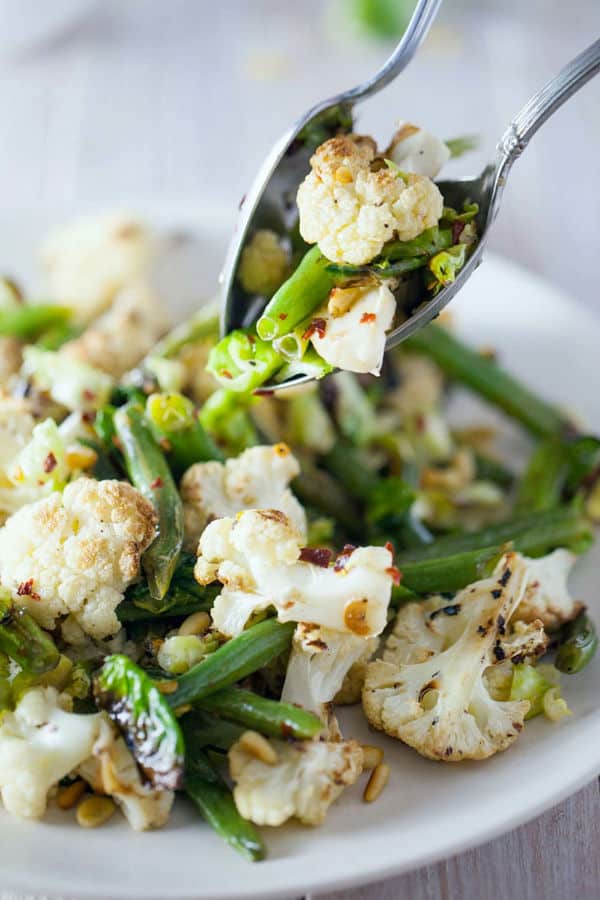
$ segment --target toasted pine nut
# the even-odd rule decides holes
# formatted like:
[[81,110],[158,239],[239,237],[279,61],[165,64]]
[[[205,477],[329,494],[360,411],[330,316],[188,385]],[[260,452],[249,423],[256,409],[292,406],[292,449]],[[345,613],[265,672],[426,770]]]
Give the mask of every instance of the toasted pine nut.
[[177,681],[173,680],[165,680],[156,683],[156,686],[162,694],[170,694],[174,693],[177,689],[178,685]]
[[76,814],[78,824],[82,827],[89,828],[97,827],[105,823],[113,814],[116,808],[112,800],[108,797],[98,796],[94,795],[85,799],[79,804]]
[[211,619],[208,613],[204,611],[199,611],[188,616],[181,625],[178,631],[179,635],[184,636],[203,635],[208,631],[211,625]]
[[102,789],[107,793],[115,793],[123,789],[123,786],[116,776],[114,767],[111,758],[107,752],[101,754],[101,760],[100,769]]
[[374,769],[383,762],[384,754],[381,748],[371,745],[362,745],[363,757],[363,771]]
[[98,455],[94,449],[83,445],[74,445],[66,448],[65,455],[65,461],[68,467],[72,469],[88,469],[95,465],[98,459]]
[[66,786],[59,791],[57,798],[57,804],[59,808],[64,810],[71,809],[80,799],[86,788],[86,784],[83,780],[79,779]]
[[188,703],[189,704],[183,704],[174,710],[174,715],[177,717],[181,717],[192,709],[192,705]]
[[257,732],[249,730],[243,733],[239,739],[239,745],[245,752],[268,765],[275,765],[278,760],[278,756],[274,748],[265,737]]
[[390,767],[385,763],[379,763],[373,770],[370,777],[364,792],[363,797],[364,801],[369,803],[375,801],[378,797],[387,783],[390,775]]

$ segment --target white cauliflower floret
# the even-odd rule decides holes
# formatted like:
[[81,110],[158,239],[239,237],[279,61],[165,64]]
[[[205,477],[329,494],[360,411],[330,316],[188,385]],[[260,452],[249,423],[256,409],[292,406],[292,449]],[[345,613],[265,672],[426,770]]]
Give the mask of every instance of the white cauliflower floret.
[[22,345],[16,338],[5,336],[0,336],[0,386],[5,387],[9,386],[12,382],[13,376],[17,375],[21,366],[22,356]]
[[138,363],[152,348],[168,326],[168,320],[158,297],[146,284],[141,282],[126,288],[118,294],[112,306],[77,338],[66,343],[60,350],[60,356],[92,366],[114,377],[118,378]]
[[345,678],[353,665],[364,656],[366,649],[372,652],[373,639],[365,639],[356,635],[344,633],[310,624],[300,623],[295,632],[281,696],[282,701],[301,706],[319,716],[325,724],[327,720],[327,705],[332,702],[342,687]]
[[429,178],[414,173],[403,177],[385,166],[375,171],[370,170],[377,151],[371,140],[339,136],[323,143],[311,159],[312,170],[300,186],[297,197],[302,237],[310,244],[317,243],[325,256],[333,261],[359,265],[367,264],[380,253],[385,243],[395,238],[409,241],[437,223],[442,214],[443,200],[439,190]]
[[266,297],[270,297],[284,281],[289,267],[289,255],[276,233],[267,229],[262,229],[257,231],[242,252],[239,269],[239,279],[245,291]]
[[167,823],[174,800],[174,792],[166,790],[162,791],[155,790],[148,784],[142,782],[139,769],[123,738],[117,734],[107,718],[106,727],[102,729],[93,747],[88,759],[78,766],[77,773],[98,793],[110,795],[120,807],[132,828],[136,831],[158,828]]
[[430,360],[420,355],[403,352],[396,358],[396,365],[399,383],[396,388],[388,392],[385,399],[386,404],[398,411],[404,419],[439,409],[443,401],[444,377],[440,369]]
[[25,818],[38,819],[45,813],[49,791],[63,778],[89,757],[102,731],[109,728],[103,714],[77,715],[61,709],[59,696],[55,688],[33,688],[23,695],[14,712],[5,712],[0,725],[0,789],[4,805],[9,813]]
[[524,595],[529,579],[527,564],[518,554],[508,553],[502,558],[492,576],[465,588],[450,602],[436,596],[420,604],[412,603],[401,609],[381,660],[369,664],[363,694],[363,707],[368,720],[372,725],[411,746],[426,757],[448,761],[486,758],[506,748],[519,736],[530,701],[496,701],[490,696],[484,680],[485,670],[512,654],[523,656],[523,644],[511,639],[509,623]]
[[436,177],[441,169],[450,157],[450,151],[445,142],[421,128],[406,122],[401,122],[385,154],[393,162],[403,171],[412,172],[432,178]]
[[184,507],[184,516],[187,547],[195,549],[199,538],[207,524],[217,518],[236,515],[241,510],[261,508],[273,508],[282,510],[293,524],[302,539],[306,539],[307,525],[304,510],[289,488],[289,484],[300,472],[299,464],[287,445],[281,443],[273,446],[258,446],[247,449],[237,457],[222,463],[215,461],[195,464],[189,468],[182,478],[180,489]]
[[364,685],[368,665],[378,648],[380,640],[379,636],[363,641],[362,653],[353,663],[348,670],[344,678],[343,683],[333,699],[334,705],[353,705],[360,702]]
[[322,823],[330,806],[347,786],[353,784],[362,773],[362,749],[356,741],[327,742],[323,741],[299,741],[293,742],[271,741],[278,755],[278,762],[274,765],[268,765],[250,755],[238,744],[234,744],[229,753],[230,773],[235,785],[233,793],[236,805],[241,815],[259,825],[279,826],[293,816],[306,825],[318,825]]
[[119,290],[148,274],[156,252],[156,239],[143,224],[128,214],[119,212],[96,217],[79,219],[56,229],[47,236],[41,247],[41,262],[46,281],[46,292],[57,302],[65,304],[72,308],[79,323],[89,322],[109,307]]
[[567,549],[558,549],[548,555],[537,559],[526,559],[529,581],[525,593],[514,618],[527,622],[540,620],[548,630],[553,630],[576,617],[583,607],[582,603],[571,596],[567,586],[568,577],[577,557]]
[[212,616],[216,628],[221,631],[229,613],[229,605],[238,603],[242,593],[254,599],[255,605],[248,603],[248,608],[263,609],[267,604],[275,607],[280,621],[310,622],[341,632],[366,638],[380,633],[385,626],[392,585],[396,573],[391,552],[383,547],[353,548],[339,556],[333,566],[324,567],[310,561],[311,550],[302,552],[301,540],[286,515],[277,510],[251,510],[239,513],[236,519],[223,518],[208,525],[200,540],[195,576],[201,585],[220,580],[223,588],[213,607]]
[[34,617],[43,627],[53,628],[57,618],[71,613],[84,631],[94,638],[101,639],[118,632],[120,626],[115,611],[127,586],[139,575],[141,555],[155,537],[156,515],[150,503],[130,485],[124,482],[80,478],[67,486],[64,491],[23,507],[9,519],[0,531],[0,582]]
[[326,362],[345,371],[378,375],[382,365],[386,339],[386,332],[390,329],[395,315],[396,303],[393,293],[386,284],[380,284],[374,287],[369,287],[342,315],[332,315],[328,312],[318,313],[324,322],[324,328],[316,329],[310,338],[318,353]]

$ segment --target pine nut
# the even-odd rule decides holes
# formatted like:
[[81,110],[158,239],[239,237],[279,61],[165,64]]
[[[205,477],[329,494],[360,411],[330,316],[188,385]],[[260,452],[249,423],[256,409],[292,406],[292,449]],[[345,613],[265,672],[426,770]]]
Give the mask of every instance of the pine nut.
[[57,804],[59,808],[65,810],[70,809],[75,806],[80,799],[86,788],[86,784],[83,780],[79,779],[61,789],[60,790],[57,797]]
[[373,770],[370,777],[364,792],[363,797],[364,801],[370,803],[375,801],[379,796],[388,781],[390,774],[390,766],[384,763],[379,763]]
[[68,467],[72,469],[88,469],[95,465],[98,459],[98,455],[94,449],[83,445],[76,445],[67,448],[65,452],[65,461]]
[[211,619],[208,613],[204,611],[199,611],[188,616],[181,625],[178,631],[179,635],[184,636],[203,635],[208,631],[211,625]]
[[249,730],[243,733],[239,739],[239,745],[245,752],[268,765],[275,765],[278,760],[278,756],[274,748],[265,737],[257,732]]
[[94,795],[83,800],[78,806],[76,815],[78,824],[82,827],[87,828],[92,828],[97,827],[105,823],[113,814],[116,808],[112,800],[108,797],[98,796]]
[[174,709],[174,715],[179,718],[193,709],[191,704],[184,704]]
[[363,770],[365,771],[374,769],[383,762],[384,754],[381,748],[371,745],[362,745],[363,757]]
[[170,694],[174,693],[177,689],[178,685],[177,681],[173,680],[165,680],[156,683],[156,686],[162,694]]

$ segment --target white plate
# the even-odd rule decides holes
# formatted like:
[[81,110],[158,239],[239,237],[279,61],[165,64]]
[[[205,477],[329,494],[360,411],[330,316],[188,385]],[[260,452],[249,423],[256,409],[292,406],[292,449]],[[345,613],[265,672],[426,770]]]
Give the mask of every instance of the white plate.
[[[383,744],[393,772],[388,786],[375,805],[362,804],[360,786],[347,790],[321,828],[311,829],[292,825],[279,829],[263,829],[270,856],[262,863],[250,865],[225,846],[182,801],[166,830],[135,835],[119,817],[94,833],[77,828],[71,816],[55,811],[42,823],[21,823],[0,814],[0,865],[2,889],[68,900],[183,900],[189,898],[273,898],[334,889],[384,878],[466,849],[526,821],[582,786],[600,772],[600,658],[581,675],[564,678],[564,691],[575,714],[558,726],[534,719],[513,748],[483,763],[435,764],[388,738],[370,735],[358,709],[342,713],[346,733]],[[495,344],[507,366],[548,397],[576,408],[596,430],[600,429],[600,407],[597,396],[598,340],[600,321],[540,279],[506,261],[490,256],[452,306],[461,332],[477,344]],[[177,288],[171,293],[187,306],[192,296],[207,296],[203,281],[217,273],[224,224],[222,215],[187,215],[176,209],[158,210],[143,205],[158,224],[192,226],[202,238],[199,251],[189,244],[182,247],[175,268],[181,267],[192,286],[186,300]],[[0,270],[24,271],[41,227],[40,220],[14,217],[0,229]],[[596,548],[580,565],[574,579],[578,594],[600,618],[600,554]],[[480,410],[470,403],[457,410],[464,417],[480,417]]]

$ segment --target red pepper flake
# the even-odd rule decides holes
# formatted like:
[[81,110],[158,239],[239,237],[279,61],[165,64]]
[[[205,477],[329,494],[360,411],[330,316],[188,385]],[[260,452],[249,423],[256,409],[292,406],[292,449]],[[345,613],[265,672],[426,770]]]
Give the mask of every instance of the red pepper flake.
[[86,411],[81,414],[82,421],[87,424],[91,424],[95,423],[96,415],[95,411]]
[[95,400],[96,398],[96,394],[92,391],[88,389],[84,389],[82,393],[83,393],[83,398],[88,401],[91,402]]
[[159,445],[164,451],[168,453],[172,450],[172,444],[170,440],[166,437],[162,437],[159,441]]
[[253,396],[271,396],[275,393],[273,389],[262,389],[260,388],[253,391]]
[[223,377],[227,379],[232,379],[233,377],[231,373],[227,370],[225,369],[221,369],[219,374]]
[[386,568],[385,572],[391,577],[394,584],[399,586],[402,576],[400,570],[394,566]]
[[162,487],[163,485],[163,480],[159,477],[158,477],[152,481],[150,487],[153,489],[157,489]]
[[465,227],[465,223],[460,221],[452,223],[452,240],[453,244],[457,244],[461,234]]
[[394,557],[395,551],[395,549],[393,543],[389,541],[387,541],[385,545],[385,549],[387,549]]
[[55,456],[53,452],[49,452],[44,461],[43,465],[43,469],[45,473],[49,474],[55,469],[57,465],[57,461]]
[[254,336],[251,334],[250,334],[247,335],[248,341],[251,345],[254,345],[256,340]]
[[24,582],[23,582],[18,586],[17,591],[18,596],[29,596],[33,600],[40,600],[40,595],[33,591],[34,578],[31,578]]
[[310,340],[315,333],[321,338],[325,337],[326,329],[326,321],[322,318],[314,318],[302,336],[302,340]]
[[288,314],[283,312],[279,314],[279,319],[283,321],[288,318]]
[[328,568],[332,555],[331,549],[323,548],[316,548],[305,547],[301,548],[299,557],[300,561],[310,563],[323,568]]
[[344,569],[346,564],[353,552],[357,549],[355,545],[349,544],[345,544],[342,550],[342,553],[337,556],[334,565],[334,571],[339,572]]
[[376,313],[366,312],[360,317],[359,324],[371,323],[377,320]]

